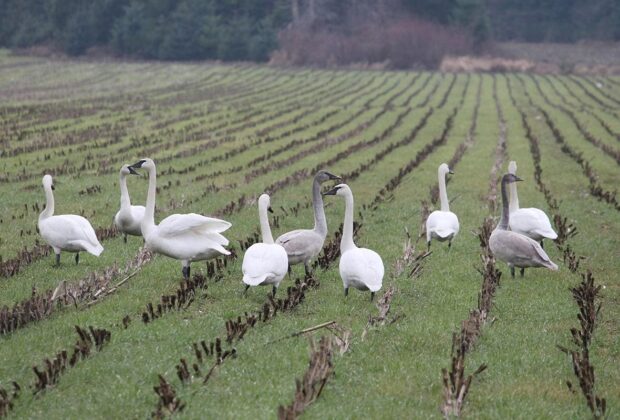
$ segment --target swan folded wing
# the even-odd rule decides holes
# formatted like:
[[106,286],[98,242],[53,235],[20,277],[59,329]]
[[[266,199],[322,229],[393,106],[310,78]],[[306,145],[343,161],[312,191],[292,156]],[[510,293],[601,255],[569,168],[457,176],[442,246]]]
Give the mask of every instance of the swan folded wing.
[[[170,237],[184,234],[190,231],[194,231],[198,233],[203,233],[207,232],[212,233],[217,233],[222,232],[231,227],[231,223],[220,219],[212,218],[193,213],[188,214],[175,214],[166,218],[159,223],[158,228],[161,235]],[[228,243],[227,239],[225,244]]]
[[523,208],[525,209],[520,209],[510,214],[510,221],[509,223],[512,230],[528,235],[532,234],[551,239],[556,239],[557,235],[552,227],[548,217],[542,210],[534,208]]
[[539,257],[542,262],[551,262],[549,257],[536,241],[517,233],[511,232],[510,245],[510,252],[512,255],[513,262],[518,266],[519,263],[528,262],[533,262],[533,257],[535,256]]
[[283,246],[285,249],[288,256],[298,256],[314,254],[320,252],[321,248],[322,248],[324,239],[313,231],[311,230],[296,230],[284,234],[277,238],[275,242]]

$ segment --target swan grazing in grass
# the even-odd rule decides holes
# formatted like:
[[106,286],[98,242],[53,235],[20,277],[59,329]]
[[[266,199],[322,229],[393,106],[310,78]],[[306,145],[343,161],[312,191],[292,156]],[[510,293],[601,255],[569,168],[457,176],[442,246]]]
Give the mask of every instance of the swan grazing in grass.
[[457,217],[449,208],[449,203],[447,195],[445,178],[448,173],[453,174],[446,163],[442,163],[438,169],[438,176],[439,194],[441,205],[441,210],[436,210],[429,215],[426,222],[427,247],[430,251],[431,239],[435,239],[441,242],[448,240],[448,246],[450,249],[452,240],[459,233],[459,222]]
[[384,267],[382,259],[375,251],[365,248],[358,248],[353,241],[353,221],[354,203],[352,191],[347,184],[340,184],[324,194],[343,196],[345,200],[345,214],[340,248],[341,254],[339,266],[339,270],[343,283],[345,296],[347,296],[349,287],[353,287],[360,290],[371,290],[371,302],[374,298],[375,292],[379,290],[382,286],[382,281],[384,274]]
[[314,177],[312,191],[312,198],[314,213],[315,224],[313,229],[301,229],[288,232],[280,236],[276,239],[276,243],[282,245],[285,249],[287,253],[289,266],[301,263],[304,264],[306,274],[311,273],[311,262],[320,252],[323,246],[327,233],[327,225],[323,205],[323,201],[320,190],[322,183],[331,180],[339,180],[341,178],[321,169]]
[[156,167],[153,160],[146,158],[132,165],[133,169],[143,168],[147,170],[149,177],[149,181],[145,215],[141,224],[141,229],[147,247],[152,251],[182,261],[182,272],[185,279],[190,279],[190,265],[192,261],[206,260],[222,255],[231,254],[223,246],[230,242],[219,232],[224,232],[231,226],[230,222],[193,213],[187,214],[174,214],[169,216],[156,225],[154,219],[156,188]]
[[124,242],[127,243],[127,235],[142,236],[141,223],[145,213],[145,206],[132,206],[131,204],[127,186],[127,182],[126,178],[128,174],[137,175],[139,174],[129,165],[123,165],[121,168],[119,182],[121,192],[120,209],[116,214],[114,218],[115,224],[124,235]]
[[42,181],[46,197],[46,205],[44,210],[40,213],[38,221],[38,230],[43,238],[53,249],[56,256],[56,265],[60,265],[60,251],[76,252],[75,261],[77,265],[79,261],[79,251],[85,251],[98,257],[104,249],[99,242],[93,228],[87,219],[78,215],[60,215],[54,216],[54,208],[53,181],[51,175],[45,175]]
[[251,286],[266,285],[273,284],[272,293],[274,297],[280,283],[286,274],[288,269],[288,258],[285,248],[278,244],[275,245],[269,224],[267,211],[271,211],[269,194],[261,194],[258,201],[259,217],[263,243],[254,243],[245,253],[242,266],[243,277],[243,281],[246,285],[245,292]]
[[523,276],[523,269],[527,267],[545,267],[553,270],[557,270],[558,266],[552,262],[546,253],[536,241],[522,234],[509,230],[510,216],[508,205],[508,200],[506,188],[507,184],[513,183],[522,180],[513,174],[508,173],[504,175],[501,182],[502,204],[502,213],[500,222],[491,235],[489,241],[489,245],[492,252],[495,257],[507,263],[510,268],[512,277],[514,278],[514,267],[520,267]]
[[[512,231],[522,234],[539,242],[544,249],[543,240],[545,238],[553,240],[557,239],[557,234],[552,227],[549,218],[542,210],[535,208],[519,208],[519,203],[516,183],[510,183],[510,202],[509,206],[510,220],[509,226]],[[508,173],[516,175],[517,166],[515,161],[509,162]]]

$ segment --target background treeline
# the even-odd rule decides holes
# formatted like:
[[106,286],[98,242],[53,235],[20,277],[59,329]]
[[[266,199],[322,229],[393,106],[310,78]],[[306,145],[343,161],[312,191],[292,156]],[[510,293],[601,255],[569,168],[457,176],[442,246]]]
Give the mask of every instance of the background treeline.
[[130,57],[171,60],[198,60],[205,59],[266,61],[271,57],[284,62],[302,64],[318,64],[389,61],[393,67],[407,67],[417,63],[432,68],[444,54],[474,53],[483,50],[490,41],[573,42],[583,39],[612,41],[620,39],[620,0],[295,0],[0,0],[0,47],[21,48],[43,45],[75,56],[94,50]]

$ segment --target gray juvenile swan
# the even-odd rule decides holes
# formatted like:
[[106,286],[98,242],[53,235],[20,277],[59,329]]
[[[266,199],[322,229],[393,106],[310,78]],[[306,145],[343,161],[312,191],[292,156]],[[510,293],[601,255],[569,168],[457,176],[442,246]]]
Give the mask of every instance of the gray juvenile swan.
[[300,229],[288,232],[280,236],[276,240],[276,244],[282,245],[285,249],[287,253],[289,266],[301,263],[304,264],[306,275],[311,272],[310,262],[321,252],[327,233],[327,225],[320,188],[322,183],[331,180],[340,180],[341,178],[321,169],[314,177],[312,191],[312,198],[315,224],[313,229]]
[[490,236],[489,245],[492,252],[495,257],[507,263],[510,268],[512,277],[514,278],[515,267],[521,268],[523,274],[523,269],[527,267],[545,267],[553,270],[557,270],[559,266],[552,262],[546,253],[536,241],[524,235],[509,230],[510,215],[508,206],[507,185],[522,180],[515,175],[510,173],[504,175],[501,182],[502,204],[502,215],[499,223]]

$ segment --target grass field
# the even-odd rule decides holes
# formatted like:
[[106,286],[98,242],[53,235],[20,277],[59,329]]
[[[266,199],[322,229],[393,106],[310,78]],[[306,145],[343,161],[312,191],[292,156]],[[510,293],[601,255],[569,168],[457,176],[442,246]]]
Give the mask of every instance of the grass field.
[[[595,371],[595,393],[607,399],[607,415],[616,418],[620,401],[620,208],[614,196],[620,177],[620,78],[590,77],[282,69],[242,64],[234,65],[55,61],[0,53],[0,255],[0,305],[9,308],[36,295],[47,309],[0,334],[0,386],[9,391],[15,380],[22,388],[8,416],[21,418],[145,418],[156,410],[158,375],[162,375],[185,405],[180,415],[189,418],[272,418],[295,397],[295,383],[308,368],[309,344],[305,335],[279,340],[288,335],[331,320],[350,332],[349,350],[342,355],[334,349],[333,370],[317,400],[304,411],[307,418],[438,418],[444,398],[442,368],[450,369],[452,336],[477,305],[482,281],[478,231],[486,216],[499,217],[496,182],[512,159],[519,163],[521,207],[538,207],[573,222],[579,232],[559,247],[547,242],[546,249],[560,271],[527,270],[525,278],[511,279],[506,265],[496,262],[503,274],[487,322],[465,360],[465,375],[484,363],[489,367],[473,379],[462,414],[474,418],[583,418],[591,416],[569,359],[556,345],[573,348],[570,329],[579,326],[578,307],[570,293],[587,269],[592,271],[603,302],[588,352]],[[259,229],[255,198],[266,191],[272,195],[274,237],[293,228],[312,227],[311,178],[320,167],[342,176],[353,190],[360,229],[356,243],[378,251],[387,267],[382,291],[396,287],[387,324],[364,331],[369,318],[379,314],[367,295],[353,290],[345,301],[336,261],[314,272],[319,285],[305,289],[305,299],[291,311],[282,311],[221,346],[237,354],[221,362],[205,385],[201,384],[214,359],[203,361],[201,372],[185,383],[176,375],[179,361],[198,362],[191,344],[227,337],[226,321],[262,310],[270,288],[255,288],[242,297],[240,242],[249,241]],[[93,301],[92,291],[50,306],[48,292],[65,280],[68,287],[105,277],[113,286],[135,270],[127,265],[138,256],[143,240],[131,236],[127,244],[109,227],[119,204],[118,169],[147,155],[158,163],[157,221],[173,212],[195,212],[224,218],[234,225],[226,233],[237,255],[209,274],[205,263],[193,263],[192,272],[211,276],[187,303],[146,323],[142,319],[149,303],[157,304],[163,295],[175,294],[182,281],[179,261],[154,256],[113,293]],[[79,266],[63,252],[61,268],[55,268],[35,229],[44,201],[41,179],[46,172],[55,176],[56,213],[82,214],[106,236],[100,258],[83,253]],[[455,171],[447,187],[462,228],[451,248],[435,242],[418,275],[396,272],[395,264],[402,255],[406,227],[416,239],[427,203],[432,211],[438,164],[450,161]],[[44,391],[36,392],[33,365],[45,370],[44,360],[65,349],[71,354],[76,341],[75,325],[108,329],[111,341],[65,370]],[[339,197],[325,197],[330,242],[342,221],[345,206]],[[146,178],[128,180],[133,204],[145,202]],[[563,257],[567,244],[581,262],[573,273]],[[304,271],[299,265],[282,284],[280,295]],[[332,333],[321,328],[307,335],[315,338]],[[110,279],[101,274],[113,267],[119,268]]]

